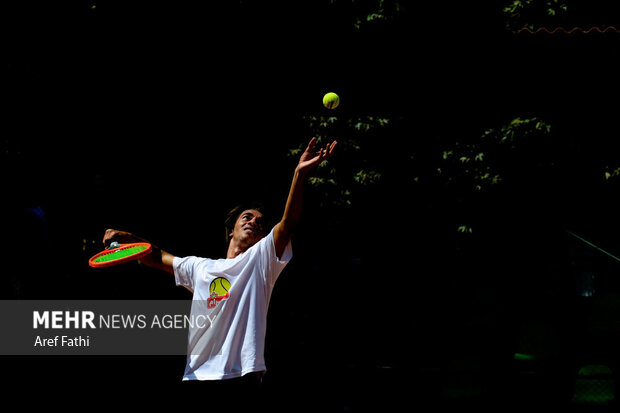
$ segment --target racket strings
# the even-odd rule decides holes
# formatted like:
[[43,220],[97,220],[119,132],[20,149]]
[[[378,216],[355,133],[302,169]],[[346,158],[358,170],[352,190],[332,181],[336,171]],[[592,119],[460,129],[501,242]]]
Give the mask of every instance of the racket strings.
[[107,252],[93,260],[93,262],[98,263],[110,261],[115,260],[122,258],[127,257],[145,250],[149,247],[145,246],[132,246],[125,248],[121,248]]

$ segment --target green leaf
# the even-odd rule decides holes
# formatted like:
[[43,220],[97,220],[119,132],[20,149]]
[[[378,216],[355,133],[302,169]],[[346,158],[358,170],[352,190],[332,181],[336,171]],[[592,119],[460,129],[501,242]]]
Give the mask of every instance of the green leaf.
[[294,149],[289,150],[288,155],[291,156],[298,156],[302,153],[302,149],[298,148]]
[[375,171],[368,171],[364,169],[358,171],[354,176],[354,181],[358,183],[364,185],[375,184],[381,179],[381,174]]
[[370,13],[372,14],[367,15],[366,20],[368,22],[379,20],[386,20],[386,16],[382,15],[384,14],[374,13]]
[[316,187],[322,184],[324,184],[325,180],[324,178],[318,177],[310,177],[309,176],[308,181],[310,185]]

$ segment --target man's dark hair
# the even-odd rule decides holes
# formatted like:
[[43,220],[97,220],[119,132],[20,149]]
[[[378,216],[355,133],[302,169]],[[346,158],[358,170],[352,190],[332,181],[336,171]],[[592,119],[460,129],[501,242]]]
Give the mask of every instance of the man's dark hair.
[[226,247],[230,242],[230,234],[233,230],[236,222],[239,216],[242,212],[250,209],[259,211],[263,216],[266,221],[267,219],[265,210],[265,206],[259,202],[246,202],[238,205],[229,211],[226,217],[225,222],[225,233]]

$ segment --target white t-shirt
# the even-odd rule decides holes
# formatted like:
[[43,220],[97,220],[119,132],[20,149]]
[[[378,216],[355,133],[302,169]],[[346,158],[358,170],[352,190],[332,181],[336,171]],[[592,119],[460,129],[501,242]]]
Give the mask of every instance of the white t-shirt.
[[243,253],[232,259],[211,259],[192,256],[183,258],[175,257],[173,263],[174,273],[177,285],[185,286],[194,291],[191,313],[193,323],[190,327],[188,345],[188,357],[183,380],[214,380],[238,377],[251,372],[265,371],[264,352],[267,312],[272,290],[278,276],[292,257],[292,249],[290,240],[280,260],[276,254],[272,229],[269,234]]

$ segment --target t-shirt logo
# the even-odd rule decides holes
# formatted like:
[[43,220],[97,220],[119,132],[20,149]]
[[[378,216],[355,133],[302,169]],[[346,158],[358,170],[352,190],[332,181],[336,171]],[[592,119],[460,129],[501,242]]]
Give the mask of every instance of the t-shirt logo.
[[228,298],[229,296],[230,282],[226,279],[222,277],[218,277],[211,282],[209,288],[210,292],[210,296],[207,300],[207,306],[209,309],[217,307],[217,303]]

